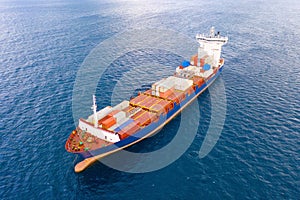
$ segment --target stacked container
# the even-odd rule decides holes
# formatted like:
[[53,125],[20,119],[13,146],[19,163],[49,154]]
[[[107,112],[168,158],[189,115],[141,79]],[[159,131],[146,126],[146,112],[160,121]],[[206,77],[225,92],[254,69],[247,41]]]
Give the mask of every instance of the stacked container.
[[116,118],[112,117],[113,116],[109,116],[101,122],[102,128],[107,129],[108,129],[112,126],[116,124]]
[[128,120],[124,122],[113,130],[116,132],[119,132],[120,131],[133,122],[134,122],[134,120],[130,118]]
[[196,54],[195,56],[194,54],[191,58],[191,62],[190,60],[191,65],[196,66],[197,66],[198,62],[198,55]]
[[167,79],[163,79],[157,82],[152,85],[152,90],[151,94],[157,96],[163,97],[164,98],[169,95],[173,92],[174,88],[168,81],[165,80]]
[[156,114],[154,113],[143,110],[142,112],[137,113],[132,117],[139,126],[145,126],[156,120],[158,118]]
[[140,127],[135,121],[131,119],[130,121],[128,120],[123,126],[123,124],[119,127],[116,129],[115,130],[117,131],[120,138],[122,140],[137,132],[140,128]]
[[142,94],[140,94],[140,95],[130,100],[130,104],[134,106],[139,102],[140,102],[147,98],[149,96]]
[[149,109],[150,110],[159,114],[159,115],[163,113],[167,113],[169,110],[173,108],[173,106],[172,102],[165,100],[163,100],[161,101],[156,104],[152,105]]
[[166,98],[171,95],[174,91],[173,87],[172,89],[170,89],[165,92],[161,92],[160,91],[159,96],[165,99]]
[[176,77],[175,76],[171,76],[166,79],[167,80],[171,83],[172,86],[173,84],[174,88],[174,89],[182,91],[185,91],[186,90],[193,85],[193,81],[188,79]]
[[116,119],[117,123],[120,123],[122,120],[123,122],[126,117],[126,112],[122,111],[120,111],[112,116]]
[[194,76],[193,79],[193,84],[198,86],[199,87],[204,83],[204,79],[202,77],[198,76]]
[[166,79],[163,79],[153,84],[152,85],[152,95],[159,96],[159,87],[160,83],[161,83]]
[[[97,112],[97,119],[101,119],[108,115],[112,110],[112,107],[110,106],[108,106],[104,108]],[[94,115],[92,115],[88,117],[87,121],[93,124],[94,124]],[[99,122],[98,124],[100,124]]]
[[174,94],[168,97],[168,100],[170,100],[177,103],[178,104],[180,104],[185,98],[186,97],[184,92],[180,91],[174,91]]

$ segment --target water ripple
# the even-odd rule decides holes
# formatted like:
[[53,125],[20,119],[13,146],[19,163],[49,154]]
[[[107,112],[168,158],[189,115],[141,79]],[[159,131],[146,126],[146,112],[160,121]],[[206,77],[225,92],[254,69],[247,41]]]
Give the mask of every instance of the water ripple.
[[[299,5],[293,1],[283,2],[279,1],[258,3],[231,1],[222,2],[176,1],[164,2],[158,1],[146,2],[103,1],[99,2],[85,1],[72,2],[64,1],[52,1],[27,2],[17,1],[1,2],[0,9],[0,135],[0,199],[37,199],[41,198],[62,199],[84,199],[88,198],[121,199],[252,199],[270,198],[279,199],[296,199],[299,195],[300,135],[300,68],[296,66],[300,62],[299,55],[300,38],[299,25]],[[224,48],[225,66],[222,76],[226,88],[227,112],[223,131],[214,149],[204,159],[199,159],[198,153],[209,125],[211,112],[210,94],[207,90],[198,99],[201,116],[197,134],[193,143],[184,155],[170,166],[159,171],[145,174],[129,174],[113,170],[100,163],[96,164],[81,174],[74,174],[73,169],[75,157],[64,150],[64,142],[70,132],[74,127],[72,116],[72,91],[77,71],[86,56],[98,43],[127,28],[153,27],[170,28],[193,38],[198,31],[203,32],[212,25],[224,32],[228,31],[230,42]],[[166,52],[154,50],[148,49],[131,52],[115,61],[99,82],[97,89],[99,108],[111,103],[109,98],[113,95],[113,103],[149,87],[152,81],[169,74],[171,68],[176,66],[182,59]],[[158,134],[130,148],[131,151],[146,152],[161,148],[173,138],[178,128],[179,116]],[[142,83],[135,89],[112,91],[113,87],[128,83],[117,83],[121,78]],[[163,66],[159,71],[153,69],[149,72],[141,67],[154,61]]]

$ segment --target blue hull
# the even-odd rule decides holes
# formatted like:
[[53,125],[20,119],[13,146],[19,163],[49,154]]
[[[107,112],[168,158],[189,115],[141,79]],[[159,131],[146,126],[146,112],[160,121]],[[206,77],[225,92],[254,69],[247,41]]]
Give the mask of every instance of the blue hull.
[[217,73],[214,75],[205,83],[200,87],[196,86],[195,92],[190,95],[186,96],[185,100],[182,101],[181,104],[175,104],[173,109],[169,111],[166,115],[161,115],[159,119],[155,122],[153,122],[136,133],[112,145],[111,145],[94,150],[85,152],[83,153],[78,153],[84,158],[86,158],[96,156],[103,154],[103,157],[110,154],[139,142],[139,141],[148,137],[159,131],[166,124],[178,114],[187,106],[194,100],[212,84],[220,74],[222,70],[223,66],[221,66]]

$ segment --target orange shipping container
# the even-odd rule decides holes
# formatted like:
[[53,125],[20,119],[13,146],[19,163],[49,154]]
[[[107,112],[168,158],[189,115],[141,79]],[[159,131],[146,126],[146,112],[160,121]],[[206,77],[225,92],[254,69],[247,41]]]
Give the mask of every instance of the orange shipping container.
[[162,105],[154,104],[156,105],[151,106],[150,110],[158,113],[159,114],[163,113],[164,111],[164,107],[160,106]]
[[189,87],[187,90],[187,92],[190,96],[194,91],[194,88],[193,87]]
[[186,96],[184,92],[179,91],[175,91],[175,93],[176,97],[180,100],[178,101],[181,102],[185,99]]
[[137,132],[140,128],[136,122],[132,122],[132,123],[125,127],[120,131],[118,133],[120,137],[121,140],[126,138],[131,135]]
[[173,104],[169,101],[166,101],[164,102],[165,108],[169,110],[173,108]]
[[142,94],[130,100],[130,103],[134,105],[134,104],[138,104],[137,103],[142,101],[149,96]]
[[147,113],[151,121],[152,122],[158,119],[158,117],[155,113],[149,112]]
[[147,111],[146,110],[142,110],[140,111],[134,115],[133,114],[132,119],[136,120],[135,121],[145,114]]
[[135,120],[140,126],[144,126],[147,125],[153,121],[155,121],[157,118],[156,114],[155,114],[151,112],[147,112],[146,110],[146,112]]
[[152,90],[148,90],[143,93],[146,95],[151,95],[152,94]]
[[196,85],[200,86],[204,83],[204,79],[202,77],[194,76],[193,79],[193,84]]
[[106,115],[108,116],[106,116],[103,118],[99,120],[98,119],[98,123],[99,125],[103,123],[102,122],[109,118],[111,116]]
[[136,121],[139,126],[143,126],[149,124],[151,122],[149,116],[148,117],[147,113],[145,113],[137,119],[136,120]]
[[175,94],[174,92],[173,94],[168,97],[167,100],[169,100],[178,104],[179,104],[180,101],[179,100]]
[[135,120],[145,112],[147,112],[145,110],[141,110],[139,111],[131,117],[131,118]]
[[192,55],[191,61],[193,61],[194,62],[194,66],[197,66],[198,60],[198,55],[194,55],[193,57]]
[[128,113],[134,109],[136,108],[132,106],[129,106],[124,109],[123,110],[123,111]]
[[161,101],[157,104],[151,107],[152,109],[159,113],[164,112],[166,113],[169,109],[173,108],[173,105],[170,101],[164,100],[162,101]]
[[153,100],[157,98],[153,98],[155,97],[144,95],[147,97],[141,101],[137,103],[138,106],[142,106],[146,107],[144,105],[148,103],[149,102],[153,101]]
[[205,63],[205,59],[201,58],[200,61],[200,67],[203,67]]
[[176,90],[171,94],[171,95],[166,98],[168,100],[178,104],[185,98],[185,96],[184,92]]
[[172,94],[174,90],[173,88],[171,89],[170,89],[164,92],[158,92],[160,93],[160,97],[165,98],[166,98]]
[[157,104],[160,100],[161,102],[161,99],[153,98],[147,102],[144,103],[143,106],[149,109],[152,105]]
[[102,121],[102,128],[107,129],[116,124],[116,119],[114,117],[110,117],[106,119],[107,120]]
[[122,140],[128,137],[129,135],[126,134],[126,132],[121,131],[119,132],[118,133],[121,140]]

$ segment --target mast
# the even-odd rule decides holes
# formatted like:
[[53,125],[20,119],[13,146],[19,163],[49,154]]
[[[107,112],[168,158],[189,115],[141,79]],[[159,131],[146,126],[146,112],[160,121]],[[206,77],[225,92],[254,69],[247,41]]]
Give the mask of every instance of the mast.
[[94,94],[93,96],[93,106],[92,107],[94,115],[94,127],[96,127],[97,129],[98,125],[98,120],[97,113],[96,109],[97,111],[96,98]]

